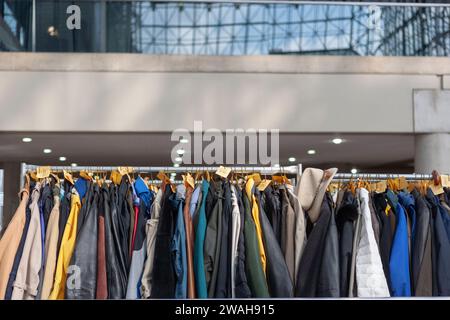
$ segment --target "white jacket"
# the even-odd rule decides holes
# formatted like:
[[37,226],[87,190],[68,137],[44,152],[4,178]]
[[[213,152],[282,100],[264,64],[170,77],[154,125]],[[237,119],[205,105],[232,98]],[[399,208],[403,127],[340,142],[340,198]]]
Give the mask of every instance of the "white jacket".
[[238,257],[238,246],[240,231],[241,224],[240,217],[240,213],[237,196],[237,192],[235,186],[231,184],[231,189],[232,195],[231,193],[232,205],[232,231],[231,229],[232,234],[231,257],[231,272],[232,294],[232,298],[235,298],[235,280],[236,272]]
[[362,188],[358,190],[358,194],[361,211],[361,227],[360,238],[357,246],[356,257],[356,272],[357,294],[358,297],[389,297],[390,295],[378,248],[373,231],[369,206],[369,194],[367,190]]

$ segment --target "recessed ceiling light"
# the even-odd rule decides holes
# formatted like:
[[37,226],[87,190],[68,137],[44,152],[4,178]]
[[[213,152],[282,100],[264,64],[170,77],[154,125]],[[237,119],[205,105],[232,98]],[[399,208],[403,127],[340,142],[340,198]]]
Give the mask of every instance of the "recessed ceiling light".
[[172,166],[175,167],[176,167],[176,168],[180,166],[178,163],[176,163]]
[[341,138],[335,138],[331,141],[335,144],[341,144],[343,141],[343,139]]
[[288,160],[290,162],[295,162],[296,160],[296,158],[294,157],[289,157]]
[[182,155],[186,152],[185,151],[184,149],[178,149],[177,152],[177,154]]
[[46,149],[43,149],[43,152],[46,154],[48,154],[52,152],[52,150],[48,148],[44,148]]
[[316,150],[312,149],[311,149],[307,151],[307,154],[312,155],[316,154]]
[[73,167],[77,167],[77,163],[71,163],[72,168]]
[[22,137],[22,141],[26,143],[32,142],[32,138],[28,137],[24,137],[23,139]]
[[62,156],[60,158],[59,156],[59,161],[65,161],[68,159],[66,157]]
[[182,160],[182,158],[180,157],[178,157],[176,158],[175,159],[176,162],[181,162]]
[[351,171],[352,174],[355,174],[359,171],[355,168],[352,168]]
[[189,141],[189,140],[185,138],[181,138],[183,139],[180,139],[180,143],[188,143]]

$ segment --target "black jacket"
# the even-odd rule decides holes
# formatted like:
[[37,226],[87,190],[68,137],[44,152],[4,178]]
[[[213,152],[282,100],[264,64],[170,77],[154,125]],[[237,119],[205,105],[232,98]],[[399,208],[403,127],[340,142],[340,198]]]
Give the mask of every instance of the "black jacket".
[[274,232],[275,237],[279,245],[281,246],[281,228],[282,224],[281,219],[282,219],[281,210],[280,192],[278,189],[274,189],[272,186],[268,186],[264,191],[264,199],[265,197],[264,205],[264,209],[270,222]]
[[[88,192],[85,198],[85,203],[88,207],[83,224],[77,236],[76,245],[71,258],[70,267],[79,268],[79,279],[75,279],[73,283],[68,280],[66,283],[65,296],[66,299],[95,299],[96,295],[97,263],[98,208],[99,194],[99,185],[90,183]],[[74,270],[74,275],[78,275],[78,272]],[[79,281],[79,288],[77,285],[77,281]]]
[[415,198],[416,214],[415,238],[412,250],[411,265],[412,263],[412,282],[413,294],[416,296],[432,296],[432,268],[431,245],[431,214],[430,209],[422,195],[417,190],[413,190],[412,194]]
[[178,209],[177,207],[176,194],[172,192],[170,185],[168,183],[164,191],[162,202],[161,213],[157,230],[155,242],[155,249],[153,265],[153,280],[151,292],[151,298],[174,298],[175,294],[176,276],[170,249],[171,243],[173,237]]
[[255,194],[259,208],[259,213],[261,228],[262,229],[264,245],[266,257],[266,272],[267,282],[270,294],[271,297],[284,298],[293,297],[293,284],[290,277],[288,268],[285,261],[281,248],[277,240],[274,232],[262,205],[260,192],[256,189]]
[[223,184],[223,195],[222,224],[222,228],[220,238],[220,252],[218,264],[218,269],[217,280],[215,290],[215,298],[231,298],[231,249],[232,231],[231,233],[232,225],[231,226],[232,218],[232,210],[231,191],[229,182],[225,181]]
[[354,229],[354,222],[358,217],[358,211],[355,199],[350,191],[345,191],[336,216],[336,222],[339,235],[339,251],[340,273],[340,297],[349,297],[349,283],[352,261]]
[[118,198],[117,191],[118,187],[113,184],[111,184],[109,188],[104,184],[101,189],[103,206],[105,214],[105,243],[107,279],[108,299],[121,299],[125,298],[127,286],[127,281],[128,275],[127,270],[126,257],[123,252],[121,244],[121,223],[119,217],[117,199]]
[[117,195],[118,195],[117,201],[118,207],[118,215],[120,222],[120,233],[121,249],[126,260],[126,264],[127,272],[128,274],[129,264],[131,263],[130,254],[130,235],[131,215],[135,216],[134,215],[134,211],[132,214],[129,204],[128,199],[132,190],[131,184],[128,178],[125,174],[122,178],[121,183],[118,189]]
[[332,205],[332,201],[331,196],[327,193],[323,200],[318,220],[312,228],[300,262],[295,290],[295,296],[302,297],[339,297],[340,292],[339,287],[339,254],[337,230]]
[[71,197],[73,185],[67,180],[64,180],[63,187],[64,191],[64,195],[60,203],[59,214],[58,229],[59,227],[58,235],[57,256],[59,255],[59,251],[61,244],[62,238],[66,225],[70,213],[71,201]]
[[238,253],[236,266],[235,287],[235,294],[236,298],[251,298],[251,293],[249,285],[247,279],[245,267],[245,255],[246,257],[245,248],[244,226],[245,220],[245,214],[243,200],[243,191],[236,185],[236,189],[237,193],[236,196],[238,201],[240,216],[240,227],[238,245]]
[[450,242],[443,221],[443,215],[448,215],[444,208],[440,205],[439,200],[429,189],[426,197],[431,208],[432,216],[432,254],[433,276],[433,296],[450,296]]

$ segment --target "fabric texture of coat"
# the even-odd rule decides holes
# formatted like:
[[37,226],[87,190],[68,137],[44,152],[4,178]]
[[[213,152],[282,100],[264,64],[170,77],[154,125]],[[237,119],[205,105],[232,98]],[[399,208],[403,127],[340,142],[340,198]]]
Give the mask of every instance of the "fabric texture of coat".
[[4,299],[9,277],[13,266],[15,257],[22,238],[24,243],[26,232],[24,229],[27,219],[26,214],[29,198],[29,183],[27,183],[24,189],[21,190],[19,194],[20,203],[5,231],[0,241],[0,300]]
[[75,246],[77,234],[76,235],[77,227],[78,215],[80,211],[81,204],[80,199],[76,190],[72,188],[71,203],[71,208],[68,220],[64,231],[58,256],[54,282],[52,291],[49,297],[50,300],[60,299],[64,299],[65,291],[65,286],[67,277],[68,269],[73,251]]
[[176,280],[176,276],[173,261],[171,256],[170,247],[174,232],[178,210],[176,198],[176,194],[172,190],[170,185],[166,185],[163,196],[160,220],[158,226],[155,242],[155,251],[154,255],[153,268],[151,298],[174,298],[175,294]]
[[147,257],[144,266],[141,282],[141,297],[146,299],[150,297],[152,284],[152,277],[154,260],[155,246],[156,235],[158,227],[160,214],[161,210],[161,204],[163,192],[163,187],[157,193],[155,199],[152,204],[150,212],[150,218],[146,224],[146,255]]
[[95,299],[96,295],[97,275],[97,263],[98,225],[98,216],[99,186],[89,181],[88,191],[85,198],[85,206],[88,205],[88,209],[84,217],[84,222],[79,231],[68,269],[73,270],[73,276],[66,282],[65,299]]
[[258,189],[255,192],[257,202],[259,206],[260,219],[264,242],[267,262],[267,281],[269,292],[271,297],[282,298],[288,298],[293,296],[293,283],[290,274],[274,232],[261,203],[261,196]]
[[310,232],[300,263],[295,290],[295,296],[302,297],[339,297],[340,292],[339,285],[339,269],[338,258],[339,252],[338,248],[337,229],[335,222],[331,204],[332,200],[330,194],[325,194],[318,219]]
[[194,270],[196,283],[197,297],[200,298],[208,298],[208,289],[206,281],[206,277],[204,267],[204,244],[206,232],[207,223],[206,218],[206,200],[208,193],[209,187],[209,183],[205,179],[202,183],[202,200],[198,217],[198,224],[195,232],[194,255]]
[[31,217],[30,224],[28,229],[23,251],[14,283],[11,299],[14,300],[32,300],[36,299],[38,293],[39,279],[39,273],[41,269],[43,257],[42,254],[43,250],[42,243],[41,224],[39,204],[40,191],[42,186],[37,183],[31,195],[32,199],[31,208]]
[[54,277],[56,268],[57,256],[57,249],[59,230],[59,221],[60,195],[60,189],[58,185],[56,185],[53,190],[54,205],[49,217],[46,234],[45,247],[45,268],[42,289],[40,295],[40,299],[47,300],[52,290]]
[[432,296],[432,268],[431,245],[432,247],[431,238],[432,234],[431,227],[431,213],[425,199],[416,189],[412,193],[415,199],[416,211],[417,214],[415,238],[413,246],[411,262],[412,268],[412,291],[415,296]]
[[407,222],[406,214],[403,207],[397,202],[395,213],[396,211],[396,220],[397,224],[392,246],[390,258],[390,270],[391,280],[392,296],[411,296],[410,277],[410,267]]
[[369,192],[365,189],[359,189],[358,192],[359,203],[362,216],[362,220],[360,238],[357,249],[356,258],[356,275],[357,293],[358,297],[390,297],[389,289],[383,270],[383,268],[372,226],[372,220],[369,205]]

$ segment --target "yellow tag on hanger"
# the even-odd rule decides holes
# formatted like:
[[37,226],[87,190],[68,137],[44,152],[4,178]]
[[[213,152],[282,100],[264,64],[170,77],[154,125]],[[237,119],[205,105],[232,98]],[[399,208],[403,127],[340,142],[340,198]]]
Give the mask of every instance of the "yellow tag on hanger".
[[272,181],[276,183],[283,184],[284,182],[285,181],[283,176],[275,175],[273,176],[272,177]]
[[193,178],[189,172],[187,175],[183,175],[183,180],[186,187],[188,186],[192,186],[190,187],[195,188],[195,182]]
[[412,193],[411,192],[416,188],[416,183],[410,182],[409,184],[408,182],[407,188],[408,192]]
[[157,176],[157,178],[163,182],[170,183],[170,179],[167,176],[163,171],[160,171]]
[[46,178],[50,176],[51,168],[50,166],[42,166],[37,168],[36,173],[37,178],[42,179],[42,178]]
[[125,175],[128,174],[133,173],[134,169],[133,167],[118,167],[118,171],[121,175]]
[[387,183],[384,179],[383,181],[378,181],[380,182],[376,183],[376,192],[378,193],[382,193],[386,191],[387,187]]
[[328,187],[328,190],[332,193],[339,189],[338,183],[330,183]]
[[254,180],[255,184],[259,184],[261,181],[261,177],[259,173],[253,173],[253,174],[246,176],[245,178],[247,181],[250,177],[251,178]]
[[231,172],[231,168],[227,168],[222,166],[221,165],[215,173],[216,174],[226,179],[230,173]]
[[445,192],[442,186],[443,185],[435,185],[434,182],[431,182],[429,186],[432,191],[434,195],[439,195]]
[[119,185],[121,183],[122,175],[117,171],[115,170],[111,172],[111,174],[110,178],[113,183],[117,185]]
[[387,217],[389,214],[390,209],[391,211],[391,207],[388,203],[385,209],[385,213]]
[[257,187],[259,191],[263,191],[270,185],[272,181],[267,179],[262,180],[260,183],[259,183]]
[[38,181],[38,176],[37,178],[36,172],[32,171],[30,172],[30,176],[34,181]]
[[73,185],[74,185],[74,181],[72,175],[68,172],[65,170],[63,170],[64,178],[65,179],[71,183]]
[[449,176],[447,175],[441,175],[441,183],[443,187],[450,187],[450,185]]
[[408,184],[405,177],[404,176],[400,176],[398,180],[399,180],[399,189],[401,190],[406,189],[408,188]]
[[84,178],[84,179],[92,181],[93,180],[92,178],[93,174],[92,172],[82,171],[80,173],[80,177]]

